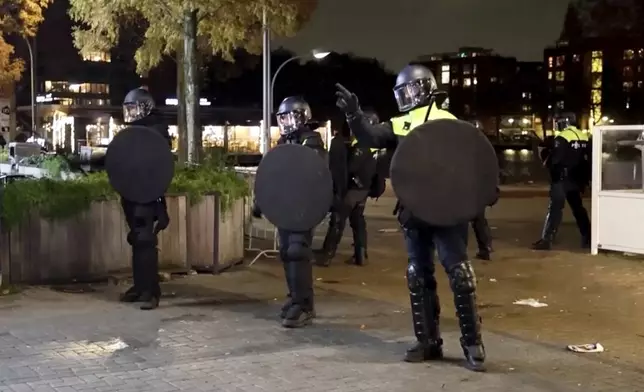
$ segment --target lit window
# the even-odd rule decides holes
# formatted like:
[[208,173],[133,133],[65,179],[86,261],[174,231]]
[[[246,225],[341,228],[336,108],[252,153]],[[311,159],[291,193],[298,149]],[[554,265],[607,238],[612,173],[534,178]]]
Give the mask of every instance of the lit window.
[[631,78],[635,75],[634,74],[632,67],[628,66],[627,66],[623,68],[623,77],[627,78]]
[[109,53],[105,52],[90,52],[82,55],[82,57],[83,61],[96,62],[110,62],[111,60],[111,56]]
[[624,53],[623,58],[626,60],[630,60],[634,59],[635,55],[635,54],[634,50],[628,49],[629,50],[625,50]]
[[644,49],[639,49],[638,51],[638,55],[640,58],[644,58]]
[[573,62],[580,62],[581,60],[581,56],[578,54],[574,54],[573,57]]
[[470,64],[467,64],[463,65],[463,74],[466,75],[470,75],[472,72],[472,68]]
[[451,82],[452,86],[458,86],[459,84],[459,80],[457,79],[452,79]]
[[473,66],[472,72],[475,76],[477,72],[477,66],[475,63]]
[[493,84],[494,83],[498,81],[498,78],[496,77],[491,77],[490,80]]
[[638,81],[637,83],[637,87],[640,88],[644,87],[644,82],[642,81]]
[[522,98],[526,99],[530,99],[532,98],[532,94],[529,92],[523,92],[522,94]]
[[449,84],[450,80],[450,65],[448,64],[443,64],[441,68],[441,83],[444,84]]
[[472,85],[472,81],[471,78],[464,78],[463,82],[463,86],[465,87],[469,87]]
[[45,92],[64,92],[80,94],[109,94],[109,84],[93,83],[72,83],[65,81],[45,81]]
[[522,105],[522,111],[525,112],[530,112],[531,110],[531,106],[529,105]]
[[554,59],[553,57],[549,57],[548,60],[548,66],[549,68],[553,68],[554,64]]
[[556,66],[558,67],[562,67],[564,65],[565,61],[565,56],[561,55],[556,57]]
[[558,101],[556,104],[557,108],[561,110],[564,109],[564,101]]
[[551,80],[553,79],[553,72],[549,71],[551,72],[548,72],[548,79]]
[[477,85],[478,83],[478,78],[475,77],[472,79],[473,85]]
[[565,73],[562,71],[557,71],[555,77],[557,82],[563,82],[565,79]]
[[625,82],[623,82],[623,87],[624,91],[630,91],[633,87],[633,82],[629,81]]

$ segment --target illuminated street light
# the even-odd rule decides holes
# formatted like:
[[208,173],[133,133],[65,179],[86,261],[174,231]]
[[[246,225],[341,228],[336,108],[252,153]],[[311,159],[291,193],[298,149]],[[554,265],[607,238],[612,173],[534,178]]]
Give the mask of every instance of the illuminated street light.
[[312,55],[315,59],[320,60],[328,56],[328,55],[332,53],[329,51],[317,50],[313,50],[312,53]]
[[[270,73],[270,30],[268,26],[267,13],[264,8],[263,17],[263,82],[264,86],[263,97],[263,112],[262,131],[260,139],[260,150],[262,154],[266,153],[270,146],[270,132],[271,118],[273,111],[273,93],[276,77],[285,65],[293,61],[301,59],[306,56],[295,56],[282,63],[276,70],[271,80]],[[328,56],[332,51],[317,49],[312,51],[310,55],[316,60],[320,60]]]

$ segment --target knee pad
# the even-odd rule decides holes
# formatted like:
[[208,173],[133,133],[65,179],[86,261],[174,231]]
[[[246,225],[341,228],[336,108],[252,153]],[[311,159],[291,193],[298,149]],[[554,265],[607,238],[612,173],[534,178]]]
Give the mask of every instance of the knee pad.
[[310,260],[310,249],[305,243],[297,241],[289,243],[286,249],[286,259],[290,261],[301,261]]
[[409,290],[413,292],[421,290],[424,286],[424,282],[422,278],[421,271],[415,263],[409,263],[407,269],[407,278],[408,286]]
[[474,292],[476,289],[476,278],[472,267],[469,262],[464,262],[455,266],[449,270],[449,274],[450,286],[454,293],[461,294],[466,294]]

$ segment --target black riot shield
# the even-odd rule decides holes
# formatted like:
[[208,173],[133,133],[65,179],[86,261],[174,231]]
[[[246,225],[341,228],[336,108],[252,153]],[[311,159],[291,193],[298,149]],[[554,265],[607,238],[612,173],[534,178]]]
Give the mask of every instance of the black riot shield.
[[174,159],[166,139],[153,129],[141,126],[128,126],[119,132],[110,143],[106,153],[105,166],[111,185],[122,197],[130,201],[143,204],[154,201],[165,194],[172,180],[174,173]]
[[413,129],[399,144],[393,156],[390,169],[391,185],[402,206],[410,210],[415,217],[431,225],[440,226],[449,226],[469,221],[496,201],[499,172],[498,163],[494,148],[484,134],[472,125],[463,121],[442,119],[430,121]]
[[277,146],[268,152],[262,159],[257,170],[254,189],[256,202],[266,219],[278,228],[293,231],[305,231],[315,228],[324,218],[332,205],[333,191],[332,178],[326,160],[311,148],[294,144],[286,144]]

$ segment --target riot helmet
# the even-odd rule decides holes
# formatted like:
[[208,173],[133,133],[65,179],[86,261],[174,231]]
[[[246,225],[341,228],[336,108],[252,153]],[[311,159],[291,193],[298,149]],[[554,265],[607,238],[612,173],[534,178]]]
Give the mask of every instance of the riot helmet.
[[379,117],[375,111],[369,110],[365,110],[363,113],[368,122],[372,125],[375,125],[380,123],[380,121]]
[[567,112],[559,114],[555,117],[556,131],[562,131],[566,128],[572,126],[577,126],[576,115],[571,112]]
[[147,117],[155,107],[154,101],[150,93],[144,88],[136,88],[126,94],[123,104],[123,114],[125,123],[130,123]]
[[309,104],[301,97],[290,96],[284,99],[279,106],[276,115],[278,125],[280,130],[280,134],[284,136],[291,134],[300,130],[313,118]]
[[432,95],[437,88],[437,84],[433,74],[427,67],[420,65],[408,65],[400,71],[397,77],[395,86],[393,90],[400,112],[407,112],[411,110],[428,104]]

